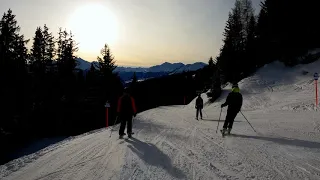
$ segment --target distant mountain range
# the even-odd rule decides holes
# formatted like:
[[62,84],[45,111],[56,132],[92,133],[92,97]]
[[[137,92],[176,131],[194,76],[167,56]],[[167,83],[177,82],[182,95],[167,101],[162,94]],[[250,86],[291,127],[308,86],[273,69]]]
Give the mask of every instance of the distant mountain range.
[[[157,77],[168,74],[179,73],[186,71],[195,71],[202,68],[206,66],[207,64],[201,62],[197,62],[193,64],[174,63],[170,63],[166,62],[162,64],[146,68],[142,67],[122,67],[120,66],[115,69],[115,72],[118,72],[123,81],[127,81],[131,79],[133,75],[134,72],[136,72],[137,77],[139,80]],[[78,63],[77,68],[84,70],[85,72],[89,70],[91,66],[92,63],[97,67],[98,63],[99,62],[94,61],[94,62],[89,62],[80,58],[77,59]]]

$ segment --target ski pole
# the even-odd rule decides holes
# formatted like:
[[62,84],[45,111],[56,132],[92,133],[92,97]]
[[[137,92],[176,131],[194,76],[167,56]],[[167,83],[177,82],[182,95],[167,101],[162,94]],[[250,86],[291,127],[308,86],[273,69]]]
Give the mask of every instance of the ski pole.
[[248,120],[242,112],[243,111],[240,111],[241,113],[248,123],[257,134],[257,131],[256,131]]
[[218,122],[216,133],[217,133],[218,129],[221,116],[222,111],[222,107],[221,109]]
[[134,123],[135,117],[133,117],[132,120],[132,129],[134,127]]
[[[111,137],[113,130],[114,132],[114,124],[113,126],[111,130],[110,137]],[[118,117],[117,115],[115,123],[113,123],[116,124],[117,123]]]
[[204,111],[203,111],[207,118],[208,118],[208,116],[206,112]]

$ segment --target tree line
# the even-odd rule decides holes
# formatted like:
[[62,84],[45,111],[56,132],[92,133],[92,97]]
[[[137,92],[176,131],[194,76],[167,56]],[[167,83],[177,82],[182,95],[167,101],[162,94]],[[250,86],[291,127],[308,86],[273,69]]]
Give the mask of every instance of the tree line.
[[0,123],[0,136],[1,142],[12,142],[8,144],[14,145],[16,141],[20,143],[27,139],[60,135],[73,135],[99,128],[105,126],[105,111],[104,104],[108,101],[113,104],[110,111],[110,117],[115,117],[115,106],[118,98],[121,94],[123,86],[119,76],[112,71],[116,68],[114,57],[111,52],[110,48],[107,44],[102,48],[100,57],[97,58],[98,62],[97,66],[92,65],[89,71],[85,74],[81,69],[77,69],[77,58],[75,54],[78,50],[77,44],[72,33],[60,28],[56,38],[46,25],[36,28],[32,43],[32,47],[29,51],[27,47],[30,40],[25,38],[20,31],[20,27],[11,9],[4,13],[0,21],[0,82],[1,86],[0,91],[1,114]]
[[224,43],[215,61],[224,82],[236,82],[250,75],[260,67],[273,61],[278,60],[289,66],[293,66],[302,63],[307,63],[317,59],[311,56],[306,56],[308,50],[319,47],[320,43],[320,36],[319,32],[320,28],[316,23],[319,16],[316,9],[317,5],[317,1],[300,1],[278,0],[266,0],[260,3],[260,12],[256,16],[251,0],[236,0],[234,6],[230,12],[228,18],[223,35],[224,37],[223,41]]

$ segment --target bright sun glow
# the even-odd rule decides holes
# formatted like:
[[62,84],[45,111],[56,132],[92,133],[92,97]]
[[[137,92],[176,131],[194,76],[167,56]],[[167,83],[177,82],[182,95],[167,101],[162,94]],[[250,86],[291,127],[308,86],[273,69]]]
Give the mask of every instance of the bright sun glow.
[[70,29],[74,35],[77,42],[81,51],[92,52],[99,52],[103,47],[105,43],[112,44],[116,42],[118,33],[118,24],[115,16],[105,7],[101,5],[97,4],[91,4],[79,8],[71,15],[68,24]]

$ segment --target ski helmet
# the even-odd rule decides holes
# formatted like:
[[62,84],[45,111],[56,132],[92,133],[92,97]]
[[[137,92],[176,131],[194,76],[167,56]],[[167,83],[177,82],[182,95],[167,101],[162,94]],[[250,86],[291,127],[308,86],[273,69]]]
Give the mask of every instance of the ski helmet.
[[240,92],[240,88],[238,87],[234,87],[233,89],[232,87],[232,92],[239,93]]

